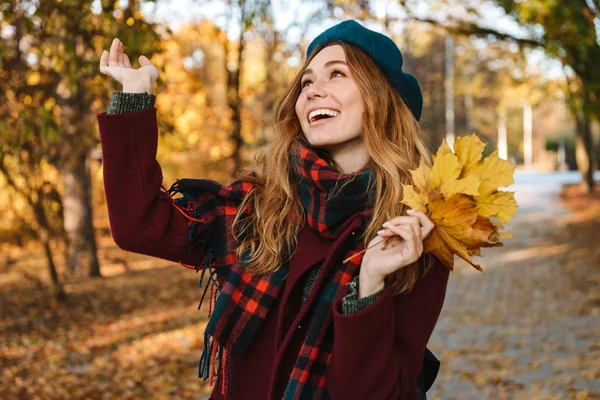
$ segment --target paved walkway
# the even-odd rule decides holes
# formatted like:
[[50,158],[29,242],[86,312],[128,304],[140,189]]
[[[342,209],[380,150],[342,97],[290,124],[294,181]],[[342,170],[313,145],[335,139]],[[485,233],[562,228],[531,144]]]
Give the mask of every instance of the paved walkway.
[[459,263],[451,278],[443,311],[429,346],[442,361],[442,369],[427,398],[448,400],[493,399],[529,400],[544,399],[600,399],[600,247],[600,227],[598,223],[572,221],[567,211],[557,201],[559,186],[553,177],[519,173],[515,187],[520,208],[510,227],[518,241],[499,249],[484,249],[485,258],[479,258],[486,274],[481,274],[465,263]]

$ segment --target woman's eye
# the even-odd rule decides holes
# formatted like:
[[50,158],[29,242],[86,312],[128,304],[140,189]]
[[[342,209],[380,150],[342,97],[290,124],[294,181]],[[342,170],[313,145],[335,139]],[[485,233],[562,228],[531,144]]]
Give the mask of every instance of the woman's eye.
[[[338,70],[333,70],[330,75],[330,79],[339,76],[346,76],[342,71]],[[302,89],[308,86],[313,83],[310,79],[305,79],[301,84],[301,89]]]

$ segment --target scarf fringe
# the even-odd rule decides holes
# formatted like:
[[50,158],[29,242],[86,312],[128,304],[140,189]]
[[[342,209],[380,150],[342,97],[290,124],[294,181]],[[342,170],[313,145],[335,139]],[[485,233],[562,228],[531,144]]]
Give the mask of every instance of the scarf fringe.
[[[209,292],[208,319],[212,316],[221,288],[217,280],[217,272],[212,265],[216,257],[213,249],[207,247],[207,231],[202,218],[198,218],[192,206],[183,207],[173,196],[178,193],[183,194],[178,179],[168,190],[163,187],[161,188],[167,196],[170,203],[188,219],[189,234],[190,242],[204,253],[205,257],[199,260],[194,269],[200,275],[198,287],[202,288],[208,270],[208,279],[205,284],[205,289],[198,306],[200,310],[205,299],[207,292]],[[209,385],[213,387],[213,379],[215,384],[220,383],[220,392],[231,397],[231,366],[229,354],[224,348],[216,342],[214,336],[209,335],[205,329],[203,350],[199,365],[199,377],[205,381],[209,380]],[[198,224],[203,224],[197,233]]]
[[[206,381],[208,380],[211,387],[218,384],[221,393],[230,397],[231,395],[231,367],[227,351],[215,341],[214,336],[210,335],[205,330],[204,339],[204,345],[199,367],[199,377]],[[208,320],[212,316],[221,288],[216,279],[217,271],[212,267],[212,263],[215,258],[213,252],[209,250],[204,260],[197,266],[197,272],[202,272],[199,281],[199,287],[201,288],[208,270],[208,281],[206,282],[205,289],[199,304],[198,309],[200,309],[208,292],[210,292],[208,300]]]
[[204,338],[204,349],[200,360],[199,373],[199,377],[206,381],[208,380],[211,387],[215,384],[219,386],[220,392],[226,396],[231,397],[231,391],[232,387],[231,380],[231,364],[229,354],[227,350],[216,342],[214,337],[205,333]]

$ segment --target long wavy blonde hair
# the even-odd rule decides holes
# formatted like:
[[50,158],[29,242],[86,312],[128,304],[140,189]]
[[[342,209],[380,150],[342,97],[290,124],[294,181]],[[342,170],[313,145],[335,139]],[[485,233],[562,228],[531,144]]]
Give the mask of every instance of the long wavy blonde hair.
[[[282,266],[284,246],[295,250],[297,243],[297,234],[304,225],[306,216],[291,173],[288,155],[294,139],[303,135],[295,110],[295,105],[301,90],[301,75],[315,55],[324,47],[335,44],[341,45],[345,53],[349,69],[358,86],[364,102],[364,113],[362,117],[363,141],[371,157],[367,165],[376,175],[375,185],[376,197],[373,216],[361,238],[366,246],[374,237],[385,221],[404,213],[404,206],[400,203],[403,193],[402,184],[412,183],[412,179],[408,170],[416,168],[423,157],[430,164],[430,154],[424,145],[420,126],[398,93],[388,81],[381,70],[369,56],[357,47],[343,42],[333,42],[316,49],[300,68],[297,74],[285,92],[276,112],[275,127],[275,139],[261,149],[256,155],[250,168],[240,172],[239,177],[253,182],[256,186],[240,206],[233,225],[234,233],[240,242],[237,251],[238,258],[243,255],[247,262],[247,270],[256,275],[273,272]],[[386,277],[395,295],[410,291],[423,273],[418,263],[414,263]],[[254,211],[242,219],[242,212],[251,203]],[[333,161],[324,151],[324,156],[336,168]],[[247,176],[248,169],[255,173],[254,177]]]

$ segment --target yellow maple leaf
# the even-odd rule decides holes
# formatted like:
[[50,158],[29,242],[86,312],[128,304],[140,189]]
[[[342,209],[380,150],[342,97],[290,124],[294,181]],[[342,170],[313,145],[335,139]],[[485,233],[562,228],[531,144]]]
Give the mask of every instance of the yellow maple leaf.
[[[464,162],[462,162],[458,153],[454,154],[444,139],[442,144],[438,150],[434,159],[434,163],[431,169],[431,186],[436,189],[439,187],[441,192],[445,198],[450,198],[456,194],[461,193],[472,195],[478,195],[480,180],[477,176],[464,176]],[[464,146],[460,148],[463,153],[469,155]],[[469,142],[465,142],[461,137],[462,143],[469,146]],[[476,162],[480,161],[477,158]]]
[[448,270],[453,270],[454,266],[454,254],[451,249],[449,245],[443,240],[438,230],[434,229],[427,238],[424,243],[424,253],[432,253]]
[[479,215],[475,223],[472,227],[472,236],[464,241],[465,245],[470,249],[473,249],[483,247],[501,247],[503,244],[498,242],[496,227],[490,219]]
[[504,232],[498,232],[498,238],[501,239],[511,239],[516,240],[516,239],[512,233],[513,232],[506,231],[502,231]]
[[479,214],[485,217],[494,217],[503,222],[510,222],[510,220],[517,210],[517,204],[514,198],[514,192],[497,191],[497,192],[488,193],[475,197],[477,204],[477,209]]
[[495,232],[495,228],[491,221],[487,218],[478,215],[477,219],[475,223],[472,227],[473,231],[473,235],[467,241],[467,243],[472,244],[470,247],[480,247],[479,245],[487,242],[490,240],[490,236]]
[[472,227],[477,220],[478,216],[472,197],[462,194],[458,194],[447,200],[442,198],[437,198],[429,203],[430,218],[435,225],[434,234],[431,234],[425,241],[424,246],[425,252],[430,251],[442,261],[449,269],[453,269],[453,262],[451,257],[448,257],[448,253],[452,254],[456,254],[470,261],[470,257],[464,241],[471,237],[472,233]]
[[455,254],[462,258],[478,270],[481,271],[480,265],[473,263],[471,255],[474,254],[472,249],[467,249],[461,241],[453,236],[445,230],[436,228],[430,235],[424,244],[424,252],[430,252],[440,260],[447,269],[452,270],[454,266],[453,255]]
[[480,271],[481,267],[473,262],[472,256],[480,256],[482,247],[502,247],[501,239],[512,238],[512,233],[503,231],[503,226],[490,220],[492,217],[507,223],[517,210],[514,193],[497,190],[513,183],[514,168],[508,161],[500,159],[496,152],[482,160],[484,145],[474,133],[457,140],[454,147],[455,154],[444,140],[433,159],[431,168],[422,160],[418,168],[410,171],[413,179],[412,185],[403,185],[404,195],[401,202],[414,210],[425,212],[435,224],[435,228],[424,243],[424,251],[433,253],[447,268],[454,269],[453,255],[458,255]]
[[[431,168],[427,166],[424,160],[421,160],[419,167],[415,170],[411,170],[410,172],[413,179],[413,185],[419,189],[424,189],[428,187],[431,179]],[[426,190],[422,190],[423,193]]]
[[449,198],[457,194],[461,193],[470,195],[475,196],[479,194],[480,179],[476,177],[471,175],[461,179],[453,179],[448,181],[441,185],[441,191],[445,198]]
[[[420,199],[422,197],[425,204],[440,194],[440,186],[432,184],[434,172],[429,166],[425,164],[424,160],[421,160],[419,167],[415,170],[411,170],[410,172],[413,179],[413,184],[415,191],[415,193],[409,191],[408,196],[415,194],[418,194]],[[445,177],[437,178],[438,182]],[[403,198],[402,202],[408,205]],[[437,171],[435,172],[438,174],[441,172]]]
[[435,224],[437,228],[442,228],[450,233],[455,237],[462,240],[470,237],[472,227],[477,220],[478,216],[476,209],[476,205],[472,197],[462,194],[458,194],[448,199],[437,198],[429,203],[430,218]]
[[447,153],[437,157],[431,169],[431,187],[436,188],[441,188],[441,186],[450,181],[457,180],[461,171],[461,167],[457,157],[454,153]]
[[496,151],[472,168],[470,174],[478,177],[481,181],[479,191],[482,194],[488,193],[496,191],[501,187],[509,186],[514,183],[514,167],[506,160],[500,159]]
[[468,252],[470,256],[481,256],[481,253],[480,248],[474,248],[472,249],[468,249]]
[[403,198],[402,203],[414,210],[423,212],[427,212],[427,206],[428,200],[427,195],[423,193],[417,188],[410,185],[403,185]]
[[493,221],[490,222],[494,225],[494,226],[496,230],[498,239],[512,239],[516,241],[516,239],[510,231],[505,231],[504,225],[499,222]]
[[438,149],[435,156],[434,154],[432,157],[434,164],[438,156],[439,157],[448,154],[453,154],[452,150],[444,139],[443,139],[442,143]]
[[473,132],[473,134],[463,137],[457,139],[454,145],[454,149],[459,161],[462,166],[461,178],[469,174],[471,171],[481,160],[485,145]]

